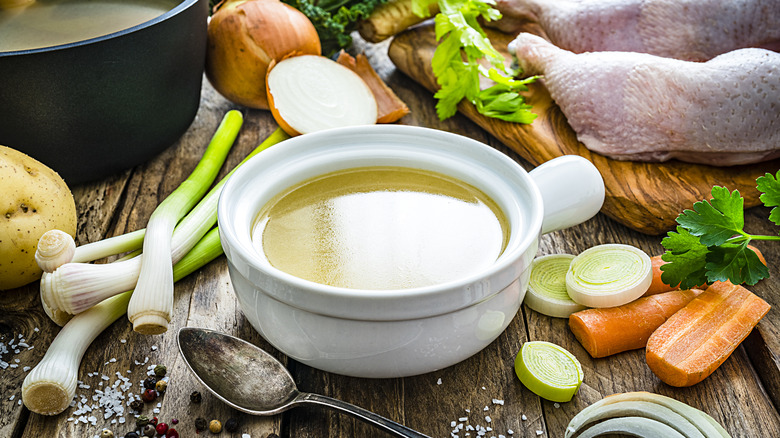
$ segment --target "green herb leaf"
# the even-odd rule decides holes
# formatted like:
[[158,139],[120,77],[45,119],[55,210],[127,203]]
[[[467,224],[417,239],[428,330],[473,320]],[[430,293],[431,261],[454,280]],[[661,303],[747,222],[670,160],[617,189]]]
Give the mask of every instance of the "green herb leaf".
[[[440,88],[435,97],[438,101],[436,107],[439,118],[443,120],[457,113],[457,104],[465,98],[474,105],[480,113],[486,116],[519,123],[530,123],[537,117],[531,111],[520,91],[527,91],[526,84],[535,81],[536,76],[521,81],[502,75],[506,70],[504,57],[493,46],[477,20],[491,21],[499,19],[502,15],[494,8],[495,2],[491,0],[439,0],[440,13],[435,17],[435,33],[438,44],[432,60],[432,68]],[[484,90],[480,90],[480,76],[486,77],[497,83]],[[479,63],[484,59],[492,68],[484,70]]]
[[780,225],[780,209],[777,207],[780,206],[780,169],[774,177],[771,173],[767,173],[757,179],[757,189],[763,193],[759,198],[766,207],[772,207],[769,218],[775,225]]
[[320,39],[323,54],[330,56],[339,50],[350,46],[352,42],[350,32],[356,29],[357,22],[368,17],[377,6],[386,2],[388,0],[281,0],[294,7],[306,15],[314,25]]
[[669,263],[661,265],[661,278],[664,283],[670,285],[675,285],[679,284],[682,289],[687,289],[707,283],[706,266],[706,257],[709,251],[707,246],[702,244],[697,236],[692,235],[685,227],[677,226],[676,232],[670,231],[662,241],[663,247],[667,250],[662,256],[662,260]]
[[702,244],[709,246],[723,244],[734,235],[743,233],[742,229],[744,225],[744,201],[737,190],[731,193],[724,187],[715,186],[712,190],[713,199],[709,201],[698,201],[693,206],[694,210],[686,210],[676,219],[677,223],[684,227],[694,236],[699,236]]
[[707,262],[706,267],[708,284],[717,281],[730,281],[735,284],[743,284],[754,285],[760,280],[769,276],[768,268],[761,262],[756,253],[747,247],[747,240],[739,245],[724,245],[712,247],[707,257]]

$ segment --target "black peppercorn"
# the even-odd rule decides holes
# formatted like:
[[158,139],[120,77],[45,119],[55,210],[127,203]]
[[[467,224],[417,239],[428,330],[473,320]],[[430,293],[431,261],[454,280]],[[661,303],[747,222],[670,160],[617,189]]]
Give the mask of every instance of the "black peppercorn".
[[197,391],[193,391],[190,395],[190,399],[191,403],[201,403],[202,399],[202,397],[201,393]]
[[273,433],[271,433],[266,437],[269,438],[280,438],[277,434]]
[[138,399],[134,399],[130,404],[130,409],[134,411],[140,412],[143,408],[144,404],[142,400]]
[[145,389],[155,389],[155,386],[157,381],[156,377],[148,377],[143,381],[143,385]]
[[123,436],[125,437],[123,438],[139,438],[138,434],[135,432],[129,432]]
[[224,427],[225,431],[230,432],[236,432],[238,429],[238,421],[236,418],[232,417],[225,422]]
[[195,427],[197,431],[201,431],[205,430],[208,426],[208,424],[205,418],[199,417],[195,419]]

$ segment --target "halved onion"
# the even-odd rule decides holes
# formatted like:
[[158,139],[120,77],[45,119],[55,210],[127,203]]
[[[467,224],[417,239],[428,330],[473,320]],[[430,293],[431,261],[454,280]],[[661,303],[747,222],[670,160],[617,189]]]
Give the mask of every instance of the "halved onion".
[[377,104],[372,92],[362,79],[352,70],[325,57],[312,55],[301,55],[287,58],[271,66],[266,79],[267,93],[271,110],[274,118],[283,130],[292,136],[339,127],[374,124],[377,118]]
[[622,305],[637,299],[646,292],[652,282],[652,265],[650,257],[643,251],[631,245],[617,244],[605,244],[592,247],[578,255],[572,261],[566,276],[566,283],[567,291],[572,300],[588,307],[613,307]]
[[581,365],[574,355],[565,349],[553,343],[542,341],[532,341],[524,343],[515,360],[515,371],[521,382],[530,390],[541,397],[554,402],[569,402],[578,390],[582,382],[583,374]]
[[553,317],[566,318],[573,313],[584,309],[587,307],[572,300],[567,293],[565,278],[570,265],[575,256],[570,254],[553,254],[539,257],[532,261],[530,279],[524,302],[528,307],[542,314]]

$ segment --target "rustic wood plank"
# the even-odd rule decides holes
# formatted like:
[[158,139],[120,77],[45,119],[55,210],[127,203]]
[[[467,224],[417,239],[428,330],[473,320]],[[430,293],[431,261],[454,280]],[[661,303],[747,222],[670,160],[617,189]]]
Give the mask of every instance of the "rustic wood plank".
[[[739,190],[746,199],[746,207],[759,205],[758,194],[755,188],[755,179],[766,172],[776,171],[780,166],[780,160],[745,166],[737,166],[724,168],[671,161],[664,163],[645,163],[613,160],[592,152],[579,142],[562,114],[540,82],[531,86],[527,98],[538,118],[529,126],[485,117],[477,113],[473,105],[461,103],[458,110],[534,165],[538,165],[552,158],[566,154],[581,155],[594,163],[604,177],[607,194],[602,212],[629,227],[647,234],[660,234],[674,227],[674,220],[681,210],[708,196],[714,182]],[[389,48],[389,56],[398,68],[432,92],[438,89],[430,65],[436,45],[432,24],[428,23],[406,31],[395,37]],[[506,45],[513,37],[491,29],[486,30],[497,49],[507,55]]]
[[[404,379],[358,379],[322,372],[291,361],[288,365],[302,390],[323,393],[368,408],[435,437],[448,436],[464,416],[472,426],[491,426],[496,434],[516,437],[561,436],[572,415],[609,393],[641,389],[672,396],[702,409],[723,423],[734,437],[780,436],[780,421],[772,403],[777,403],[780,392],[778,313],[773,308],[748,341],[711,377],[690,389],[673,389],[659,382],[646,367],[641,350],[592,361],[570,333],[564,320],[549,318],[524,308],[495,342],[468,360],[443,370]],[[131,393],[137,393],[150,364],[163,363],[169,368],[170,388],[159,400],[159,419],[178,418],[181,436],[195,436],[194,418],[240,419],[239,432],[218,435],[240,437],[243,432],[255,438],[267,438],[271,433],[286,437],[385,437],[383,433],[343,415],[316,409],[301,409],[269,418],[249,416],[233,410],[207,392],[186,367],[178,353],[174,332],[184,326],[208,327],[238,336],[264,348],[284,362],[286,358],[272,347],[250,326],[237,304],[228,275],[226,261],[223,256],[176,284],[175,313],[168,333],[160,336],[135,335],[125,317],[120,319],[99,336],[86,353],[79,374],[90,387],[77,390],[78,396],[91,397],[107,375],[113,384],[117,372],[132,379]],[[194,166],[225,111],[238,107],[220,97],[205,80],[200,111],[186,135],[175,145],[143,165],[115,177],[73,188],[79,211],[78,242],[83,243],[143,227],[157,203],[173,190]],[[538,339],[556,342],[573,352],[584,365],[586,376],[584,386],[572,402],[557,405],[540,399],[522,386],[514,374],[513,361],[523,342]],[[391,43],[369,45],[357,40],[356,49],[365,51],[382,77],[413,110],[400,123],[456,132],[486,143],[506,153],[528,169],[537,163],[503,139],[491,136],[462,113],[445,121],[438,121],[431,92],[395,68],[386,55]],[[104,427],[112,428],[118,438],[130,430],[135,415],[124,413],[125,425],[111,423],[117,416],[105,420],[98,409],[95,425],[69,421],[73,408],[54,418],[30,414],[9,397],[19,390],[24,373],[19,368],[0,370],[0,437],[93,437]],[[20,364],[35,365],[59,329],[42,312],[35,284],[0,296],[0,334],[7,337],[22,333],[36,348],[19,353]],[[633,244],[651,253],[661,252],[660,237],[638,234],[601,213],[585,224],[541,237],[539,253],[578,252],[597,243],[617,242]],[[277,127],[268,112],[241,109],[246,121],[225,167],[232,167]],[[759,244],[768,260],[772,277],[750,288],[774,306],[778,306],[780,247]],[[762,209],[747,210],[747,227],[757,233],[773,233]],[[195,390],[202,392],[203,403],[191,404],[188,395]],[[144,407],[144,414],[154,414],[155,404]]]

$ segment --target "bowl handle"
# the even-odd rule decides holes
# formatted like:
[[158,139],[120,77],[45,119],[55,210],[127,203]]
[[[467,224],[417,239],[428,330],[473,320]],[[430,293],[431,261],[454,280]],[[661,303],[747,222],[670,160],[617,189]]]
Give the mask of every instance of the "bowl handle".
[[603,204],[605,196],[605,189],[602,177],[598,170],[589,160],[577,155],[564,155],[545,162],[530,172],[531,177],[541,192],[544,205],[544,216],[542,228],[543,234],[571,227],[586,221],[598,213]]

